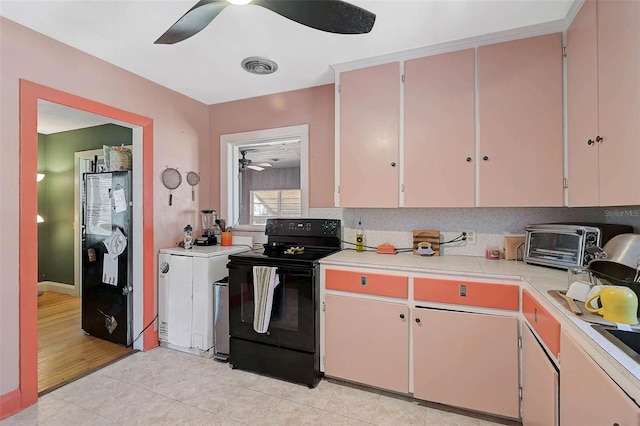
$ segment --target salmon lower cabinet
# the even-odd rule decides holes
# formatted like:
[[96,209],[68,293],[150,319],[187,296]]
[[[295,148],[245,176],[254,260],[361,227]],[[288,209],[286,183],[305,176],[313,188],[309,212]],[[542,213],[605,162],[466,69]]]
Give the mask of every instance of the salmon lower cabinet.
[[558,426],[558,419],[559,375],[555,366],[527,324],[523,321],[522,330],[522,421],[524,426]]
[[414,396],[420,399],[513,418],[520,418],[518,354],[518,321],[517,317],[423,308],[414,308],[412,314]]
[[560,398],[560,422],[561,426],[582,425],[603,425],[636,426],[640,425],[640,409],[634,402],[595,362],[579,345],[572,337],[563,332],[561,336],[561,349],[560,372],[561,377]]
[[409,390],[409,343],[408,308],[405,303],[390,303],[328,294],[325,299],[325,374],[330,376],[407,394]]

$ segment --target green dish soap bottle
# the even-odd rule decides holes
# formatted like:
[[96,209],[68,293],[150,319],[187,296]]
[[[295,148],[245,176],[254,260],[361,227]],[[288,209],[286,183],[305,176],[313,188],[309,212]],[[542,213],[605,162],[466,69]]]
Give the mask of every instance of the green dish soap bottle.
[[356,243],[355,247],[357,252],[363,252],[364,250],[364,235],[362,227],[361,218],[358,223],[358,226],[356,230]]

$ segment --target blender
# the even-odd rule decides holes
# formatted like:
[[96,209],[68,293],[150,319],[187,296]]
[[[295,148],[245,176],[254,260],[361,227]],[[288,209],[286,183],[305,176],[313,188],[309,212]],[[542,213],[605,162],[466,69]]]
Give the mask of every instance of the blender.
[[216,236],[220,234],[221,230],[219,226],[216,222],[217,218],[217,212],[214,210],[209,209],[201,211],[201,219],[202,223],[203,235],[195,239],[195,244],[201,246],[208,246],[217,244],[217,238]]

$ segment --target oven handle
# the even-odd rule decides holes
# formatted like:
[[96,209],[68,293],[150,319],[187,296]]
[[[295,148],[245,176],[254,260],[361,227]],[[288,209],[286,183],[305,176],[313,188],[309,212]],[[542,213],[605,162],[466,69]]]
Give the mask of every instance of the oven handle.
[[[312,277],[316,274],[314,268],[291,268],[279,266],[277,268],[277,275],[285,275],[305,277]],[[228,269],[232,269],[236,270],[243,269],[252,269],[253,266],[263,266],[261,265],[235,264],[231,261],[227,266]]]

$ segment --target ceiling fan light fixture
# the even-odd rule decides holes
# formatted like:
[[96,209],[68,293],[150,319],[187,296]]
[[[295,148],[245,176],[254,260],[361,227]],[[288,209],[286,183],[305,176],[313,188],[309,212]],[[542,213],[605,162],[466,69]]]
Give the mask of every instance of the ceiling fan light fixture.
[[239,6],[248,4],[253,0],[226,0],[231,4],[236,5],[240,5]]
[[259,57],[249,57],[244,59],[241,63],[242,68],[248,72],[255,74],[262,75],[266,75],[274,73],[278,69],[278,65],[274,61],[267,58]]

